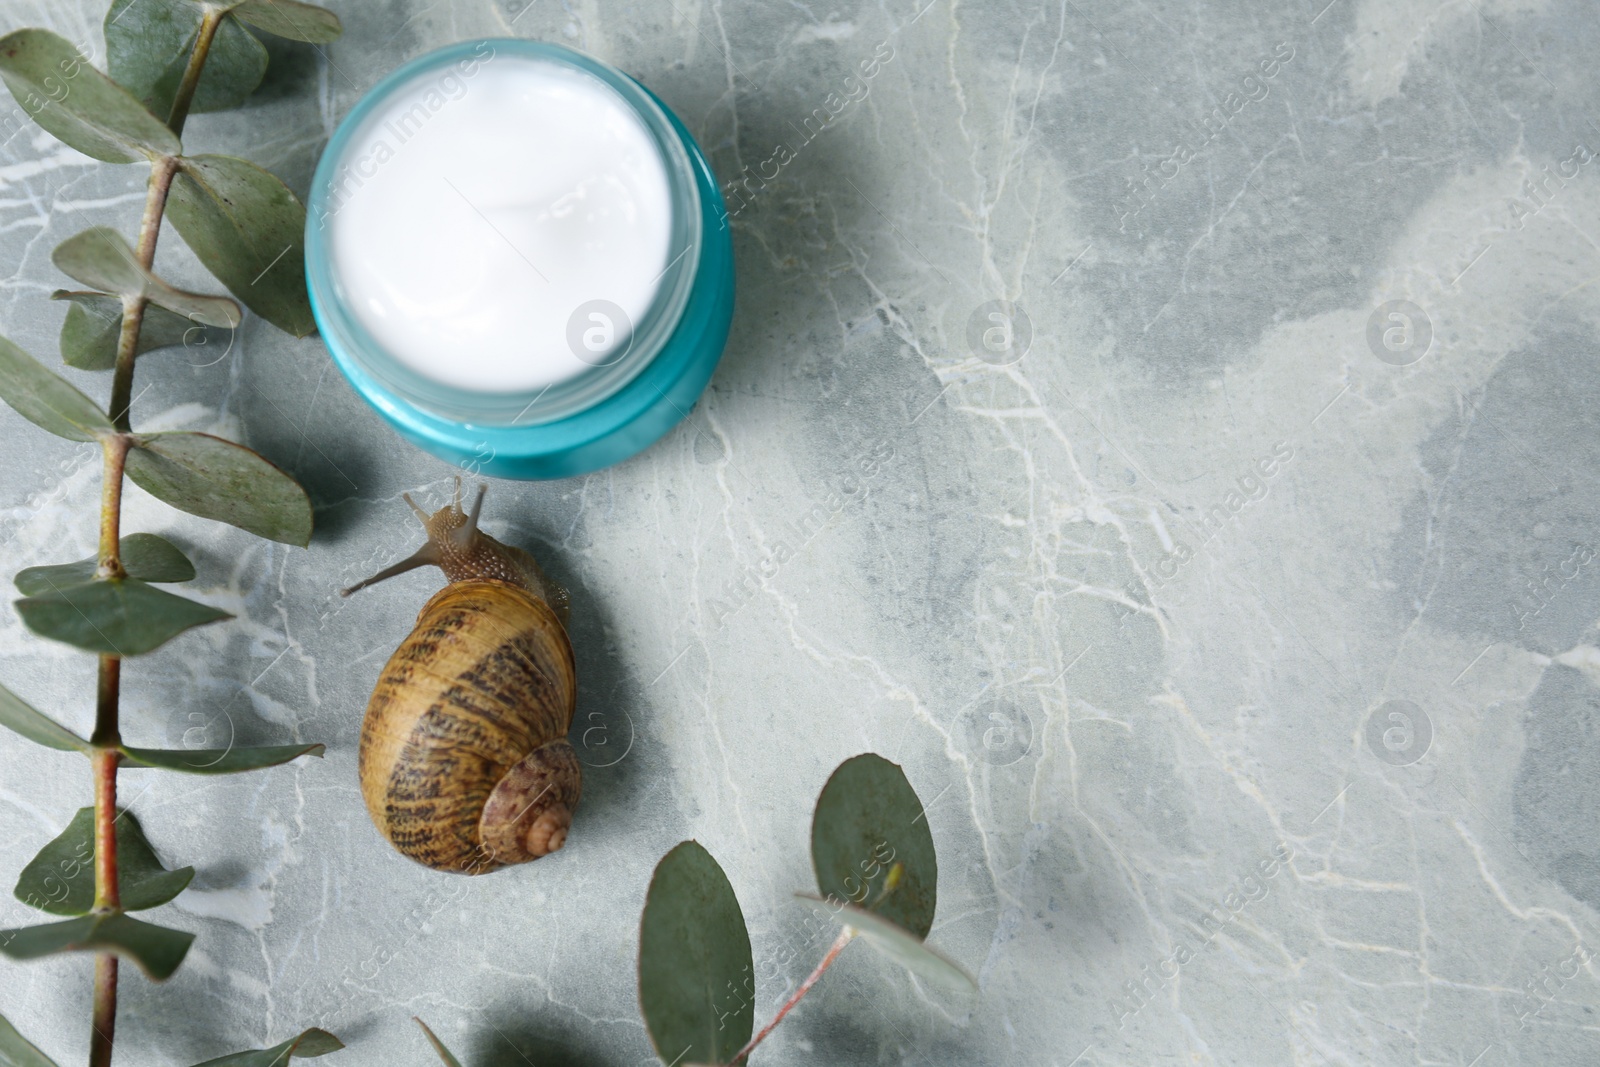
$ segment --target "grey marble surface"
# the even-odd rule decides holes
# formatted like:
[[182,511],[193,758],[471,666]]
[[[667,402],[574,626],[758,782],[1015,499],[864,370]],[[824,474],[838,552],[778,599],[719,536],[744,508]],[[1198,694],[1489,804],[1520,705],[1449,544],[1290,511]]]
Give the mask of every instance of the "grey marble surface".
[[[653,862],[681,838],[697,837],[726,867],[751,924],[764,1018],[823,952],[790,894],[809,885],[810,804],[835,764],[868,749],[900,762],[925,801],[942,862],[934,942],[981,979],[977,997],[926,988],[868,950],[854,947],[756,1058],[760,1063],[1134,1065],[1186,1064],[1581,1065],[1600,1058],[1600,746],[1600,485],[1600,251],[1596,8],[1581,0],[1298,0],[1285,4],[750,3],[740,0],[333,0],[348,34],[325,52],[279,47],[269,84],[244,112],[195,119],[189,148],[246,154],[304,189],[325,138],[363,91],[405,58],[468,36],[517,34],[571,43],[634,72],[682,115],[727,181],[751,169],[735,228],[741,287],[732,341],[711,389],[685,425],[629,464],[569,483],[493,485],[489,530],[531,548],[572,591],[588,776],[568,848],[536,865],[470,881],[428,873],[391,852],[368,823],[354,779],[360,713],[378,670],[440,578],[422,571],[342,602],[335,589],[412,549],[419,533],[399,493],[444,494],[454,469],[401,444],[347,388],[316,338],[294,342],[252,318],[224,350],[170,352],[141,363],[136,424],[213,430],[247,441],[302,478],[318,505],[311,549],[280,548],[185,516],[130,489],[127,528],[168,534],[198,559],[197,597],[237,614],[128,667],[125,732],[146,743],[324,741],[328,758],[228,781],[125,772],[124,792],[165,858],[199,868],[194,888],[155,916],[200,935],[184,969],[165,987],[125,981],[119,1064],[183,1065],[323,1024],[350,1042],[342,1064],[428,1063],[409,1015],[422,1014],[471,1066],[654,1063],[634,999],[637,918]],[[135,229],[144,179],[28,131],[0,148],[0,329],[47,358],[61,320],[50,248],[90,224]],[[94,541],[98,458],[0,411],[5,571],[89,554]],[[83,761],[0,736],[0,877],[9,880],[90,796]],[[85,1053],[90,967],[58,961],[0,969],[0,1010],[66,1064]],[[91,721],[92,661],[31,636],[0,608],[0,678],[76,728]],[[102,5],[86,0],[3,0],[0,21],[97,41]],[[158,265],[179,282],[205,283],[198,264],[169,240]],[[1014,323],[1010,351],[984,346],[996,310]],[[34,919],[7,897],[0,924]],[[794,533],[820,504],[821,530]]]

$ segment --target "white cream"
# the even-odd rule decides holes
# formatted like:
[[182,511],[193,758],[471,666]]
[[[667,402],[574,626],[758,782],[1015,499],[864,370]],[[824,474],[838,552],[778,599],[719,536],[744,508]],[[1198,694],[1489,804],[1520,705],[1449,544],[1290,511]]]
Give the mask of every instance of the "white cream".
[[[393,358],[428,379],[460,389],[492,393],[527,393],[571,378],[618,357],[652,302],[666,267],[671,235],[671,192],[660,152],[640,119],[613,90],[586,74],[540,60],[495,52],[485,43],[475,59],[423,75],[394,93],[357,131],[340,166],[328,207],[333,273],[352,314]],[[626,321],[590,317],[594,300],[620,307]],[[581,337],[579,357],[568,337]]]

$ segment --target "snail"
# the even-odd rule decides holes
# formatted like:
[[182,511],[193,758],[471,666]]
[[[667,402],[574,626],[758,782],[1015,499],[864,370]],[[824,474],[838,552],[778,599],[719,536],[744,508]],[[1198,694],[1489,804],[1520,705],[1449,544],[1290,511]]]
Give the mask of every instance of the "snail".
[[462,512],[459,477],[453,502],[429,516],[408,494],[403,497],[425,526],[429,541],[414,555],[341,592],[341,596],[418,567],[436,564],[450,581],[422,607],[413,630],[385,664],[366,709],[359,746],[359,777],[365,802],[376,828],[404,855],[436,870],[476,874],[539,858],[562,847],[580,794],[581,767],[567,739],[576,703],[575,659],[566,631],[567,593],[546,579],[531,555],[487,536],[477,525],[487,485],[480,485],[470,513]]

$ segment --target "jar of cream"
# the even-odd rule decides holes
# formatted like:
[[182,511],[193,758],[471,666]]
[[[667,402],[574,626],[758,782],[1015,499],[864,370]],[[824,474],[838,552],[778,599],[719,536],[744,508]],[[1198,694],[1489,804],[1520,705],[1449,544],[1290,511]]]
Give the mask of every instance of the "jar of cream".
[[611,66],[564,47],[516,38],[458,43],[409,62],[377,84],[339,125],[317,168],[308,210],[306,261],[311,304],[328,350],[352,386],[413,444],[474,472],[525,479],[567,477],[615,464],[647,447],[687,415],[707,383],[725,345],[733,308],[733,257],[725,206],[707,161],[683,125],[647,88]]

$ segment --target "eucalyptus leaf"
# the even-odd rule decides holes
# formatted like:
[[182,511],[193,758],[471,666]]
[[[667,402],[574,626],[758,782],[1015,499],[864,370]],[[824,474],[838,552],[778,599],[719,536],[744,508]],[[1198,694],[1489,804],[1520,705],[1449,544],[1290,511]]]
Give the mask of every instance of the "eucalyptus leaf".
[[[812,854],[821,895],[858,905],[902,927],[921,941],[931,931],[936,905],[937,864],[932,837],[921,802],[899,766],[869,752],[846,761],[835,770],[818,798],[812,826]],[[891,870],[899,867],[893,887],[885,889]]]
[[0,725],[40,745],[61,751],[78,751],[87,753],[92,749],[89,743],[41,713],[25,702],[4,686],[0,686]]
[[57,1067],[54,1061],[25,1039],[4,1017],[0,1015],[0,1067]]
[[16,607],[25,625],[36,634],[97,654],[128,656],[146,654],[181,633],[196,626],[233,617],[225,612],[158,589],[134,578],[97,580],[57,588],[46,594],[17,600]]
[[0,953],[20,961],[30,961],[61,953],[85,951],[110,952],[135,962],[149,978],[158,981],[168,978],[182,962],[195,935],[150,924],[120,913],[89,915],[53,924],[0,931]]
[[665,1062],[725,1063],[750,1040],[754,1017],[752,957],[746,924],[732,887],[718,862],[698,842],[684,841],[663,857],[654,871],[641,920],[639,960],[639,994],[642,1013],[654,1047]]
[[[137,533],[123,538],[119,541],[121,562],[128,576],[146,582],[175,583],[191,581],[195,576],[193,565],[176,546],[155,534]],[[17,574],[13,582],[25,596],[40,596],[59,589],[93,580],[98,570],[99,557],[91,557],[74,563],[26,568]]]
[[293,0],[246,0],[232,8],[233,15],[261,30],[293,40],[315,44],[326,44],[338,39],[342,33],[342,24],[337,15],[327,9]]
[[[13,895],[21,902],[53,914],[71,916],[87,914],[93,907],[95,891],[95,808],[80,808],[64,832],[47,844],[22,871]],[[191,866],[169,872],[160,863],[133,814],[121,810],[115,822],[120,903],[124,911],[145,910],[163,905],[179,895],[196,873]]]
[[204,265],[245,305],[272,324],[297,337],[305,337],[316,329],[306,288],[304,260],[305,208],[295,194],[274,175],[245,160],[217,155],[183,157],[169,197],[167,216]]
[[314,1028],[304,1031],[296,1037],[269,1049],[234,1053],[206,1061],[195,1067],[284,1067],[291,1057],[308,1058],[317,1057],[341,1050],[346,1046],[335,1036],[324,1030]]
[[52,253],[52,260],[58,269],[79,281],[119,296],[143,296],[146,288],[146,271],[138,261],[134,250],[118,230],[107,227],[96,227],[76,234],[59,245]]
[[189,431],[137,436],[127,458],[126,473],[137,485],[179,510],[232,525],[272,540],[302,547],[309,543],[314,518],[308,496],[293,478],[252,450],[211,435]]
[[105,227],[96,227],[73,236],[56,248],[52,257],[57,268],[80,282],[119,296],[141,296],[181,316],[209,326],[235,328],[242,320],[242,313],[234,300],[180,290],[163,281],[138,262],[134,250],[119,231]]
[[976,981],[960,966],[930,947],[903,927],[876,914],[838,901],[831,901],[807,894],[796,894],[797,899],[810,909],[828,917],[851,929],[893,960],[914,973],[950,988],[976,991]]
[[[66,365],[84,370],[103,371],[114,369],[119,342],[123,315],[122,299],[104,293],[57,290],[51,298],[71,302],[59,337],[61,354]],[[151,303],[145,310],[135,355],[179,345],[197,347],[214,344],[221,337],[229,336],[219,328],[209,327]]]
[[74,149],[104,162],[126,163],[181,154],[182,148],[179,138],[129,92],[92,66],[71,42],[45,29],[21,29],[0,39],[0,76],[24,110],[43,128]]
[[[192,0],[116,0],[107,13],[104,25],[109,71],[114,78],[164,121],[169,115],[198,37],[206,5]],[[268,54],[263,44],[234,18],[223,18],[213,39],[190,109],[194,113],[232,109],[243,103],[260,84],[268,68]]]
[[322,756],[326,748],[323,744],[266,747],[181,750],[162,750],[122,747],[126,763],[130,765],[203,775],[214,775],[247,772],[287,763],[303,755]]
[[420,1027],[446,1067],[462,1067],[459,1061],[427,1025],[418,1017],[413,1016],[414,1020]]
[[25,418],[57,436],[76,441],[92,441],[102,434],[115,432],[111,421],[97,405],[79,390],[7,339],[0,337],[0,398]]

